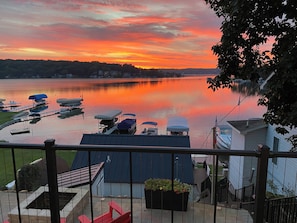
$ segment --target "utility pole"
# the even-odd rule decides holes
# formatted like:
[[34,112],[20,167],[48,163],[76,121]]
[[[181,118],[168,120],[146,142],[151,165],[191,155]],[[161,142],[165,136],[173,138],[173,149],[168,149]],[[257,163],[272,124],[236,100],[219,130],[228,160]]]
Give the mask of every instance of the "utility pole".
[[[211,204],[214,205],[215,201],[215,171],[216,157],[217,156],[213,155],[212,164],[212,176],[211,193]],[[216,134],[217,120],[216,123],[215,127],[213,127],[213,149],[216,149]]]

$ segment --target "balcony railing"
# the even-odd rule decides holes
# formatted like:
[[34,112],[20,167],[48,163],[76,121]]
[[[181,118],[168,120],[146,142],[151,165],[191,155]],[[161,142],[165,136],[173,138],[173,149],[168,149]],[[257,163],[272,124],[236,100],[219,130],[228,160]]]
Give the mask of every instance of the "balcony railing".
[[[253,157],[257,158],[257,164],[255,190],[254,205],[254,209],[253,222],[262,222],[267,217],[264,210],[266,210],[266,187],[268,164],[269,158],[281,157],[297,158],[297,153],[285,152],[272,153],[265,145],[261,145],[253,151],[233,150],[226,151],[213,149],[196,149],[169,147],[154,147],[132,146],[118,146],[84,145],[57,145],[53,139],[49,139],[43,144],[27,144],[5,143],[0,143],[0,149],[11,150],[11,155],[13,166],[14,177],[16,188],[17,209],[19,216],[19,222],[22,222],[20,205],[21,201],[20,196],[19,197],[17,170],[15,156],[15,151],[18,149],[45,150],[48,181],[50,216],[52,222],[60,222],[59,197],[56,162],[56,152],[61,150],[66,151],[88,151],[89,159],[89,170],[90,214],[91,218],[95,218],[94,209],[95,211],[94,202],[95,197],[92,195],[91,178],[91,151],[100,151],[123,152],[129,153],[130,191],[130,196],[125,200],[129,199],[131,216],[131,222],[145,222],[139,215],[133,195],[133,171],[132,166],[133,164],[132,153],[154,153],[171,154],[171,177],[173,182],[175,173],[174,163],[175,161],[174,154],[199,154],[212,156],[216,161],[214,162],[215,166],[213,169],[213,181],[218,182],[219,161],[219,156],[230,156]],[[219,209],[220,211],[217,195],[217,183],[215,183],[214,192],[214,196],[212,202],[213,207],[212,212],[213,222],[220,222],[217,217]],[[170,222],[174,222],[177,217],[174,210],[171,210],[169,216]],[[195,222],[195,213],[193,214],[193,222]],[[209,222],[209,219],[205,219],[205,222]],[[105,198],[100,198],[102,202]],[[7,216],[2,216],[2,218],[7,218]],[[197,209],[192,209],[195,212]],[[3,221],[7,219],[2,219]]]

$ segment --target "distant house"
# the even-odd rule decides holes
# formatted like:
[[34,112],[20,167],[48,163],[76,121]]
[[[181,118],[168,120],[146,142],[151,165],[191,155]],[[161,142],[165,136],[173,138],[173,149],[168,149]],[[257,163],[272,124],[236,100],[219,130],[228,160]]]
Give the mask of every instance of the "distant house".
[[[232,137],[231,150],[257,150],[259,144],[265,144],[266,140],[267,124],[264,123],[263,119],[250,119],[248,120],[228,121],[228,123],[232,128]],[[231,185],[230,190],[233,194],[237,190],[239,190],[250,185],[255,181],[257,166],[257,158],[253,157],[230,156],[229,161],[229,181]],[[240,199],[240,193],[239,196]]]
[[[95,151],[91,153],[91,165],[102,163],[104,163],[103,174],[98,174],[101,178],[96,181],[96,185],[93,184],[98,196],[130,196],[129,152],[124,152]],[[134,152],[132,155],[132,171],[133,193],[133,197],[144,197],[144,181],[149,178],[166,178],[171,179],[171,154],[144,153]],[[134,135],[114,134],[110,135],[98,134],[84,134],[80,144],[99,145],[110,145],[133,146],[177,147],[186,147],[190,148],[189,136],[151,135]],[[192,159],[190,154],[174,154],[174,177],[179,179],[183,182],[191,184],[194,184]],[[82,151],[78,151],[73,162],[71,169],[74,170],[88,166],[88,152]]]

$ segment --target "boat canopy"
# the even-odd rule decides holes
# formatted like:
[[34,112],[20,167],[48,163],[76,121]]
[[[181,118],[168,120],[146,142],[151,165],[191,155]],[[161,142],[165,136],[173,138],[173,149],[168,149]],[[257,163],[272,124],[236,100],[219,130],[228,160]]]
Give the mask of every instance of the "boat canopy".
[[171,117],[168,119],[167,130],[167,131],[174,132],[188,132],[189,130],[189,128],[188,123],[186,118],[182,117]]
[[120,110],[111,110],[107,111],[97,115],[95,115],[95,119],[108,120],[112,120],[122,113],[122,111]]
[[142,125],[150,125],[157,126],[157,122],[151,121],[145,121],[147,122],[143,122]]
[[0,103],[6,101],[6,99],[0,98]]
[[124,113],[123,116],[131,116],[135,117],[137,115],[133,113]]
[[30,95],[29,98],[31,100],[39,101],[40,100],[47,98],[47,95],[45,94],[36,94],[34,95]]
[[60,98],[56,100],[57,103],[62,104],[70,104],[79,103],[84,100],[82,99],[84,98]]

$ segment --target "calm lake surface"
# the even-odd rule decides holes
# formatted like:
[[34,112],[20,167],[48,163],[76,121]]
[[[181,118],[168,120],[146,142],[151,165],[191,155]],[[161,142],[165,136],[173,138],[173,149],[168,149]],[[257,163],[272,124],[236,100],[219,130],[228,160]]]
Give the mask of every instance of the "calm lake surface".
[[[43,118],[38,122],[33,124],[28,121],[15,124],[0,130],[0,140],[5,140],[16,143],[35,143],[42,144],[46,139],[54,138],[57,144],[79,144],[81,140],[83,133],[94,133],[98,132],[98,121],[94,116],[109,109],[119,109],[126,113],[135,113],[137,118],[137,134],[139,134],[144,127],[140,124],[145,121],[153,121],[158,122],[159,134],[167,134],[166,129],[168,117],[175,116],[182,116],[188,119],[190,131],[191,148],[212,148],[212,128],[215,124],[216,117],[219,124],[224,124],[230,120],[237,120],[251,118],[260,118],[265,111],[265,108],[257,106],[258,96],[246,97],[237,92],[233,92],[229,89],[222,89],[216,92],[209,89],[206,82],[207,76],[189,77],[171,79],[34,79],[23,79],[1,80],[0,85],[0,98],[5,98],[6,102],[13,101],[21,103],[21,106],[32,105],[32,101],[27,98],[33,94],[43,93],[47,94],[48,108],[40,113],[53,113],[53,111],[59,111],[60,107],[56,100],[60,98],[76,98],[83,97],[83,101],[82,105],[84,113],[64,119],[59,118],[57,114]],[[31,132],[27,134],[15,135],[10,134],[10,130],[29,127]],[[239,100],[242,102],[238,105]]]

